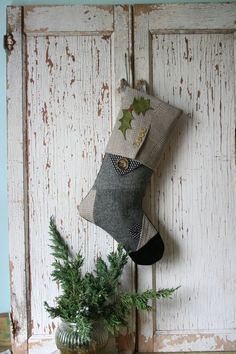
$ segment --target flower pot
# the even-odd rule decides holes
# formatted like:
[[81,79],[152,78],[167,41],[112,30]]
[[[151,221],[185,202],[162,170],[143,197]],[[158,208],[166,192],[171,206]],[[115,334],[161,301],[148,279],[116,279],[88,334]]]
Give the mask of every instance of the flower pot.
[[106,345],[108,341],[108,331],[104,327],[103,323],[99,321],[94,323],[91,341],[89,343],[85,343],[80,337],[77,325],[74,323],[62,321],[57,328],[55,335],[56,345],[59,350],[61,354],[96,354],[101,353],[101,351]]

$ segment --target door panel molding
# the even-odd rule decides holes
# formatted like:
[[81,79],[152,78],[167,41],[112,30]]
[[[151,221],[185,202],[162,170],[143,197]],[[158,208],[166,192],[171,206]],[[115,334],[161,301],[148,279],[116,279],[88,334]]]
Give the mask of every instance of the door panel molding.
[[[160,167],[152,178],[151,184],[146,193],[144,207],[156,227],[163,236],[166,247],[166,255],[161,262],[151,267],[138,266],[137,279],[139,291],[151,287],[182,286],[174,298],[174,304],[167,300],[154,303],[154,313],[138,315],[138,352],[175,352],[236,350],[236,337],[234,311],[225,315],[227,308],[223,303],[224,295],[229,303],[233,302],[232,294],[235,293],[233,276],[236,266],[231,250],[236,247],[233,235],[235,228],[235,203],[232,197],[235,193],[235,145],[234,141],[235,121],[235,88],[235,59],[236,3],[206,4],[188,4],[133,5],[134,23],[134,81],[147,80],[149,92],[184,110],[182,125],[177,128],[169,145],[165,150]],[[195,317],[187,319],[188,314],[194,313],[193,307],[196,306]],[[210,320],[203,322],[205,313],[209,313]],[[176,318],[182,318],[186,314],[186,320],[184,324]],[[200,259],[198,272],[194,265]],[[212,285],[215,290],[214,295],[210,296]],[[227,198],[228,208],[222,207]],[[197,299],[201,297],[201,310]],[[218,262],[214,256],[214,251],[218,256]],[[227,255],[223,261],[222,252]],[[219,196],[225,196],[224,202]],[[208,200],[207,207],[202,208]],[[194,243],[196,249],[191,251]],[[219,237],[214,241],[216,233]],[[228,171],[227,177],[223,171]],[[204,290],[206,300],[204,305]],[[219,315],[221,307],[223,314]]]
[[[90,128],[83,125],[85,134],[84,147],[89,149],[88,141],[95,139],[98,144],[88,157],[83,151],[83,158],[80,162],[87,180],[81,180],[84,189],[79,194],[88,191],[101,163],[101,156],[114,124],[119,107],[120,98],[117,89],[122,78],[127,79],[126,64],[127,57],[129,85],[133,86],[132,78],[146,80],[148,84],[147,89],[152,94],[161,94],[161,98],[182,108],[187,112],[192,106],[191,100],[198,98],[190,91],[182,92],[187,87],[172,86],[174,96],[169,89],[165,91],[164,82],[167,86],[176,73],[169,71],[169,81],[165,81],[164,69],[172,66],[162,65],[163,70],[159,72],[160,63],[154,56],[154,50],[164,57],[175,59],[171,54],[171,36],[179,35],[176,42],[185,36],[215,34],[224,35],[230,42],[234,37],[234,60],[236,56],[236,3],[196,3],[192,4],[169,4],[122,6],[101,5],[29,6],[11,6],[7,8],[7,31],[12,33],[16,42],[13,51],[7,54],[7,104],[8,126],[8,188],[9,230],[11,285],[11,300],[12,340],[14,354],[47,354],[55,349],[53,335],[54,323],[45,330],[45,335],[38,330],[38,324],[33,322],[31,306],[38,306],[36,299],[32,299],[35,275],[32,262],[31,252],[34,246],[31,240],[32,211],[37,210],[37,200],[34,206],[29,194],[32,172],[29,167],[30,157],[30,151],[29,132],[34,140],[34,130],[30,131],[32,109],[28,108],[29,98],[26,93],[34,87],[34,80],[37,80],[36,71],[37,47],[29,53],[26,47],[31,48],[35,41],[48,37],[68,38],[77,37],[102,37],[107,46],[97,46],[97,66],[107,59],[100,56],[99,47],[103,53],[109,53],[110,63],[109,74],[110,86],[107,98],[107,121],[96,122],[96,134],[91,133]],[[161,330],[158,321],[163,303],[153,303],[154,311],[150,313],[138,313],[137,328],[135,312],[131,316],[129,324],[129,332],[124,331],[116,342],[112,340],[107,348],[108,352],[132,353],[135,349],[141,352],[212,351],[236,350],[236,332],[232,329],[192,329]],[[220,169],[226,169],[235,182],[235,120],[229,115],[228,127],[224,130],[225,121],[216,122],[210,117],[210,128],[217,134],[213,136],[221,145],[221,154],[215,154],[214,163],[218,172],[213,176],[220,187]],[[169,241],[174,230],[168,230],[168,212],[164,221],[162,212],[157,209],[163,206],[161,188],[168,194],[169,184],[166,188],[160,172],[153,175],[151,184],[147,187],[144,204],[145,211],[165,235],[169,256],[172,257],[178,247]],[[139,291],[162,286],[159,276],[162,268],[169,267],[166,261],[151,267],[136,266],[129,261],[124,279],[124,288],[135,289],[135,280]],[[166,152],[161,166],[168,180],[173,167],[170,162],[178,157],[177,151],[184,140],[182,132],[188,132],[190,146],[198,134],[201,138],[201,116],[197,115],[196,127],[185,121],[184,130],[179,129],[169,146],[171,153]],[[110,237],[80,221],[79,225],[81,230],[94,231],[92,237],[83,236],[82,246],[88,258],[88,265],[92,266],[97,251],[106,254],[107,250],[116,247]],[[178,212],[173,218],[183,216],[184,205],[182,197],[187,189],[185,182],[191,174],[178,176],[183,166],[178,159],[176,160],[178,180],[173,177],[173,199],[168,208],[175,211],[176,199],[180,198]],[[51,47],[48,42],[48,50],[41,61],[42,72],[53,70],[50,54]],[[39,121],[33,120],[42,139],[40,122],[44,120],[45,127],[50,119],[44,105],[39,112]],[[226,191],[229,202],[229,221],[233,214],[232,199],[235,189],[231,187]],[[58,222],[66,233],[70,232],[68,218],[66,226],[59,223],[65,217],[58,206]],[[201,94],[193,107],[199,112],[204,104]],[[158,46],[168,42],[169,54],[163,54]],[[168,314],[174,313],[173,301],[167,302]],[[66,195],[69,199],[71,181],[68,176]],[[76,228],[74,224],[74,234],[69,236],[75,246],[76,242]],[[106,83],[101,88],[101,98],[105,99]],[[228,106],[222,107],[232,113],[232,98]],[[98,100],[97,114],[101,114],[101,100]],[[177,302],[188,300],[182,292],[182,301],[177,294]],[[199,167],[191,175],[192,180],[197,177]],[[229,65],[230,70],[236,72],[235,59],[233,65]],[[69,93],[75,78],[71,78],[68,87]],[[216,63],[215,71],[221,76],[222,72]],[[88,170],[92,165],[96,167],[90,176]],[[68,59],[73,61],[73,54],[67,51]],[[221,231],[226,224],[226,220],[219,224]],[[190,57],[187,53],[183,59],[190,63]],[[221,105],[216,111],[223,117]],[[40,226],[49,220],[39,219]],[[40,100],[33,93],[30,99]],[[30,73],[28,70],[29,60],[32,65]],[[160,83],[152,76],[156,74],[159,78]],[[227,94],[233,89],[226,87]],[[230,143],[224,145],[225,137]],[[52,202],[46,205],[51,210]],[[183,231],[183,246],[186,235]],[[46,175],[42,174],[42,180],[46,180]],[[46,163],[47,172],[51,165]],[[34,144],[40,143],[35,137]],[[135,345],[136,330],[138,341]],[[187,52],[189,43],[185,42]],[[195,128],[195,136],[191,133]],[[74,220],[77,215],[74,210]],[[175,232],[180,232],[176,226]],[[209,91],[209,98],[213,94]],[[233,264],[231,271],[235,271]],[[45,274],[49,274],[49,268]],[[217,129],[213,128],[216,123]]]
[[12,344],[12,352],[21,354],[27,353],[28,347],[27,341],[28,335],[28,309],[27,305],[28,295],[27,286],[29,277],[27,259],[27,236],[28,214],[26,190],[27,182],[27,176],[25,168],[26,153],[26,128],[24,120],[24,103],[23,99],[24,83],[22,76],[24,62],[23,51],[22,7],[13,7],[7,10],[7,26],[8,32],[12,33],[16,42],[13,51],[7,54],[7,109],[8,125],[7,129],[8,151],[8,215],[9,249],[11,300],[11,306]]
[[69,5],[47,6],[41,5],[43,6],[34,5],[36,6],[24,6],[24,30],[26,34],[46,33],[47,35],[56,32],[56,33],[65,32],[70,32],[74,34],[78,32],[96,32],[96,33],[109,31],[113,33],[114,27],[114,20],[113,13],[115,8],[111,5]]
[[133,13],[135,21],[139,18],[148,18],[148,27],[150,31],[158,29],[159,30],[174,30],[176,34],[180,30],[201,30],[205,29],[210,31],[215,30],[236,30],[235,15],[235,3],[183,3],[181,4],[158,4],[148,5],[138,4],[133,6]]
[[[81,249],[86,258],[86,271],[92,268],[97,255],[104,256],[116,247],[114,240],[102,230],[89,224],[79,216],[77,208],[81,198],[89,191],[99,169],[106,145],[114,125],[120,102],[118,90],[121,78],[126,78],[132,87],[131,59],[132,54],[131,31],[131,9],[128,5],[106,6],[80,5],[78,6],[31,6],[7,8],[8,32],[13,34],[16,41],[13,51],[8,54],[8,86],[7,90],[8,112],[8,152],[9,226],[11,277],[11,297],[13,333],[12,338],[14,354],[48,354],[56,350],[54,334],[57,322],[49,319],[42,302],[47,299],[50,303],[53,297],[58,295],[59,290],[54,283],[50,282],[51,262],[47,239],[49,217],[55,215],[57,224],[63,234],[68,235],[68,239],[74,250]],[[106,351],[116,353],[118,349],[132,354],[135,344],[135,313],[131,313],[129,330],[123,332],[116,343],[114,337],[109,341]],[[126,290],[134,288],[134,266],[130,260],[127,265],[122,284]]]

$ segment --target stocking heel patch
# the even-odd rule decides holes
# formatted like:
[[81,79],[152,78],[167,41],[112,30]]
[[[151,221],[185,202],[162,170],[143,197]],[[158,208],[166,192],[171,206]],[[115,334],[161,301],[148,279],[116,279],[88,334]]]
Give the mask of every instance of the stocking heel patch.
[[96,196],[96,190],[92,189],[82,201],[79,206],[79,214],[85,219],[90,222],[94,223],[94,217],[93,213],[95,200]]

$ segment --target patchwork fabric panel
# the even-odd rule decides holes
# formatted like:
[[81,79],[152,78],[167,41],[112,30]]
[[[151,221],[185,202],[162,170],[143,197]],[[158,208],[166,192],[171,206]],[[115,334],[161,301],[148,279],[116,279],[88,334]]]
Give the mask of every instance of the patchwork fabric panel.
[[174,126],[182,114],[182,110],[167,103],[154,96],[146,94],[130,87],[126,87],[126,89],[122,92],[120,109],[111,135],[105,150],[106,153],[117,155],[125,156],[128,158],[137,160],[154,171],[157,167],[163,147],[166,143]]
[[122,156],[118,155],[109,154],[110,157],[113,165],[117,173],[122,176],[127,174],[131,172],[141,166],[141,164],[139,161],[130,159]]
[[129,232],[132,238],[134,239],[138,239],[140,236],[141,231],[142,229],[142,225],[140,224],[134,224],[129,230]]

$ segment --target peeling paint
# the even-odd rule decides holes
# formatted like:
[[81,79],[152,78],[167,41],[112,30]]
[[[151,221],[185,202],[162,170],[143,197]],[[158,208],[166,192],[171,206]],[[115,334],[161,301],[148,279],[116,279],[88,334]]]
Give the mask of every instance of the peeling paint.
[[111,41],[110,40],[110,35],[104,34],[104,36],[103,34],[101,38],[107,42]]
[[153,337],[147,337],[141,334],[138,337],[138,341],[139,351],[146,352],[153,352]]
[[103,102],[104,99],[105,91],[108,91],[107,94],[108,95],[109,95],[109,87],[107,83],[105,83],[107,84],[103,83],[101,91],[101,97]]
[[52,73],[53,63],[49,56],[49,46],[46,51],[46,62],[49,68],[50,72],[50,75]]
[[45,101],[44,103],[44,108],[43,106],[41,113],[42,111],[42,118],[44,123],[47,124],[48,124],[48,116],[47,105]]
[[52,326],[53,332],[55,330],[56,326],[54,323],[55,322],[52,322]]
[[99,75],[100,69],[100,51],[97,47],[96,52],[97,50],[97,72]]
[[159,10],[161,10],[161,6],[158,4],[153,4],[155,5],[149,4],[151,5],[141,4],[135,4],[134,9],[134,16],[140,16],[145,15],[152,11]]
[[67,44],[66,49],[66,53],[69,59],[70,57],[74,63],[75,62],[75,58],[74,54],[71,53]]
[[135,333],[128,333],[124,335],[120,334],[116,337],[116,343],[118,350],[119,353],[122,354],[129,354],[134,352],[135,348]]
[[[235,305],[233,295],[236,289],[230,280],[235,272],[235,256],[230,248],[224,249],[228,257],[215,260],[214,255],[222,252],[222,241],[226,236],[228,244],[235,244],[234,234],[235,226],[235,202],[231,195],[235,195],[235,170],[232,166],[232,161],[235,157],[232,150],[235,125],[235,116],[233,106],[228,103],[233,103],[234,71],[233,35],[228,33],[182,33],[171,32],[166,34],[158,32],[158,20],[155,28],[155,13],[150,13],[149,19],[144,16],[136,20],[135,51],[135,73],[137,77],[142,75],[148,79],[152,73],[152,92],[165,101],[182,108],[191,114],[177,131],[170,144],[166,147],[157,173],[150,188],[146,203],[146,208],[155,207],[153,217],[167,241],[166,254],[161,265],[157,263],[152,270],[143,270],[138,282],[140,290],[158,284],[158,288],[173,283],[181,284],[182,290],[177,294],[173,303],[157,302],[156,311],[152,316],[142,316],[139,325],[139,334],[143,336],[141,352],[148,352],[145,347],[145,342],[154,327],[158,332],[154,342],[154,348],[150,348],[150,352],[196,352],[219,350],[236,349],[235,334],[231,324],[235,322]],[[151,50],[147,40],[148,30],[159,35],[151,38]],[[217,287],[220,278],[222,285],[217,295],[209,290]],[[206,274],[208,286],[202,284],[200,274]],[[215,333],[201,333],[202,328],[210,329]],[[201,259],[196,273],[195,259]],[[222,51],[219,50],[219,38],[222,43]],[[189,270],[183,276],[183,267]],[[144,62],[150,54],[149,62]],[[169,304],[174,311],[169,312]],[[223,335],[229,329],[230,334]],[[214,252],[212,253],[212,244],[214,244]],[[220,339],[217,345],[217,334]]]
[[114,9],[113,6],[105,5],[96,5],[92,7],[95,7],[95,9],[100,10],[102,10],[108,13],[109,14],[113,14]]
[[[41,36],[37,45],[31,35],[27,37],[27,44],[32,43],[31,50],[33,54],[30,60],[30,65],[34,66],[38,65],[37,70],[29,81],[29,90],[27,99],[32,100],[32,105],[29,111],[31,115],[28,127],[29,140],[33,141],[35,131],[35,144],[29,145],[29,165],[28,165],[30,181],[30,207],[29,226],[33,235],[38,234],[37,226],[43,229],[45,223],[44,216],[45,197],[48,197],[45,187],[51,188],[52,198],[56,197],[57,209],[57,214],[60,220],[62,212],[65,219],[65,228],[72,223],[74,231],[81,230],[80,237],[82,248],[89,251],[89,262],[94,255],[94,250],[103,249],[106,242],[106,251],[112,244],[106,235],[102,235],[102,231],[97,230],[96,240],[91,242],[85,235],[91,231],[90,225],[80,220],[75,225],[71,222],[73,213],[78,216],[77,208],[80,197],[86,194],[95,175],[103,156],[102,148],[111,128],[111,103],[109,90],[115,87],[113,78],[109,77],[109,70],[110,60],[115,59],[109,57],[110,46],[105,43],[111,39],[109,35],[101,41],[100,35],[96,36],[96,46],[93,50],[94,57],[92,59],[86,48],[92,45],[88,33],[84,31],[84,45],[80,39],[81,32],[78,36],[78,47],[84,49],[79,52],[84,56],[75,60],[70,55],[76,47],[69,38],[68,42],[69,60],[65,45],[58,41],[57,50],[61,54],[61,59],[55,55],[54,39],[50,36],[51,46]],[[186,223],[187,217],[194,222],[194,226],[198,227],[193,215],[200,215],[199,220],[204,221],[202,210],[207,214],[208,210],[204,209],[204,201],[198,196],[204,193],[204,174],[200,175],[201,169],[206,172],[211,162],[211,157],[208,139],[203,139],[203,131],[214,133],[210,138],[214,138],[215,147],[219,140],[219,130],[222,129],[222,156],[226,147],[232,154],[232,139],[229,145],[224,144],[225,130],[224,112],[226,108],[224,99],[221,107],[215,106],[217,114],[220,108],[222,116],[222,123],[218,119],[212,120],[212,106],[205,109],[204,120],[199,107],[203,110],[206,106],[204,99],[207,94],[203,91],[208,89],[209,99],[211,95],[210,82],[208,87],[204,87],[206,75],[205,70],[202,70],[202,82],[200,86],[191,81],[192,74],[199,83],[199,65],[194,66],[198,72],[197,79],[192,72],[189,76],[188,68],[184,67],[186,71],[178,72],[178,63],[179,59],[174,40],[169,42],[168,60],[170,64],[163,72],[158,64],[158,75],[154,77],[154,90],[157,94],[161,93],[161,97],[166,97],[169,101],[193,111],[193,122],[189,119],[186,125],[171,143],[165,153],[165,163],[161,165],[161,171],[152,184],[152,191],[159,187],[159,191],[154,191],[155,199],[151,203],[160,206],[157,220],[165,234],[165,227],[167,228],[166,237],[169,249],[175,253],[175,249],[171,243],[176,234],[179,238],[174,240],[177,245],[178,241],[184,242],[188,237],[181,238],[182,233],[178,234],[179,230],[185,229],[191,238],[195,235],[191,224]],[[181,57],[182,61],[184,52],[187,59],[183,65],[188,65],[196,59],[191,57],[191,51],[183,36]],[[71,188],[71,180],[77,187],[75,199],[72,192],[69,197],[63,199],[64,196],[56,186],[62,186]],[[34,316],[35,323],[39,323],[34,330],[45,327],[45,332],[53,331],[53,324],[43,320]],[[65,65],[69,62],[71,66],[77,65],[77,60],[79,64],[76,70],[75,77],[67,76],[66,81],[63,76]],[[91,70],[91,76],[86,76],[85,80],[81,80],[81,92],[77,92],[74,83],[75,78],[82,78],[87,64]],[[153,345],[151,337],[145,336],[141,333],[140,344],[145,348],[149,348],[153,353]],[[165,325],[168,321],[167,315],[165,317],[164,306],[160,304],[157,320],[158,327],[161,319]],[[132,344],[132,335],[122,336],[120,344],[124,350]],[[49,90],[41,90],[35,104],[34,92],[44,84],[49,79],[51,86]],[[223,172],[218,173],[218,161],[214,160],[214,177],[220,189],[219,177],[224,177]],[[165,268],[162,263],[161,269],[155,266],[158,271],[158,285],[165,277]],[[173,98],[171,88],[168,96],[165,91],[161,86],[162,81],[173,87]],[[171,312],[179,315],[168,320],[173,323],[181,313],[178,308],[179,298],[174,303],[178,310]],[[188,181],[199,183],[198,195],[194,194],[194,189],[189,185]],[[33,270],[33,285],[42,286],[36,281],[42,278]],[[32,293],[32,310],[37,313],[37,301]],[[222,339],[219,335],[218,346],[226,345],[223,340],[231,345],[230,339]],[[31,238],[32,252],[36,247],[35,240],[41,242],[40,238]],[[69,200],[70,209],[65,214],[64,199]],[[178,274],[170,271],[172,263],[167,263],[166,267],[173,278]],[[218,64],[214,62],[210,72],[216,75]],[[140,16],[150,11],[151,7],[144,6]],[[173,186],[169,193],[168,176],[171,172],[172,177],[170,182]],[[54,211],[54,204],[48,203],[49,212]],[[73,238],[73,248],[77,245],[77,233]],[[45,272],[43,290],[48,288]],[[96,112],[105,118],[101,119],[94,119]],[[168,219],[168,210],[173,210],[172,219]],[[219,93],[216,88],[214,92],[214,101],[218,97]],[[225,166],[230,176],[230,166],[221,165],[222,171]],[[208,227],[206,240],[210,237],[212,231]],[[73,122],[73,130],[71,123],[73,112],[77,112]],[[55,85],[62,86],[63,90],[54,90]],[[55,112],[54,124],[51,120],[52,112]],[[190,211],[196,207],[197,213],[192,215]],[[55,161],[49,170],[48,161]],[[195,107],[197,99],[197,120],[195,116]],[[90,175],[91,165],[97,164]],[[178,154],[179,151],[184,151],[184,158]],[[189,304],[189,294],[186,294],[186,303]],[[45,65],[45,52],[49,57]],[[146,321],[145,327],[154,325]],[[151,61],[155,64],[157,60],[154,56]],[[59,285],[55,285],[54,293],[58,290]],[[184,250],[181,256],[181,263],[184,259]],[[191,302],[194,306],[195,299],[193,295]],[[120,71],[119,62],[115,70]],[[52,68],[55,82],[52,82]],[[179,184],[185,181],[181,190]],[[46,258],[41,261],[45,267]],[[202,55],[203,62],[201,68],[206,64]],[[197,129],[197,121],[202,123]],[[227,237],[227,233],[222,229],[222,233]],[[152,280],[154,284],[156,280],[153,275]],[[223,85],[229,90],[225,81]],[[92,107],[93,114],[88,113]],[[186,247],[190,248],[191,244],[187,243]],[[211,193],[211,182],[208,187]],[[212,193],[213,199],[218,197]],[[191,208],[187,203],[191,200]],[[178,34],[172,35],[179,39]],[[156,4],[153,9],[159,9]],[[221,221],[223,226],[224,221],[222,216]],[[148,280],[143,276],[143,282]],[[63,45],[63,52],[59,50]],[[178,264],[172,260],[174,266]],[[166,38],[164,48],[168,41]],[[42,120],[47,125],[42,125]],[[201,93],[197,88],[201,87]],[[219,202],[217,208],[221,208]],[[198,343],[195,339],[192,343]],[[177,87],[180,82],[181,88]],[[193,56],[197,55],[195,50]],[[172,73],[170,67],[174,68]],[[213,125],[215,130],[211,130]],[[213,181],[209,177],[209,182]],[[229,195],[230,190],[226,190]],[[217,202],[217,198],[212,201]]]
[[191,50],[189,47],[189,41],[187,37],[185,37],[186,52],[184,52],[184,59],[185,59],[190,62],[192,61]]
[[226,337],[227,338],[221,338],[218,336],[216,336],[215,339],[216,346],[215,347],[216,350],[225,351],[229,351],[234,350],[235,352],[236,346],[236,340],[231,340]]
[[98,107],[97,112],[98,116],[100,116],[102,111],[102,107],[100,99],[98,101]]
[[15,340],[19,334],[19,333],[21,329],[19,325],[19,321],[15,318],[14,317],[13,311],[10,312],[10,317],[12,332],[13,339]]
[[214,348],[214,351],[226,351],[235,350],[236,346],[236,340],[230,340],[227,335],[219,336],[213,333],[198,333],[200,334],[170,335],[158,335],[158,334],[154,336],[154,351],[162,351],[166,352],[171,350],[171,348],[176,348],[176,352],[182,351],[186,352],[190,351],[192,352],[199,351],[202,346],[209,347],[210,349]]
[[24,342],[23,343],[19,345],[18,343],[14,342],[12,343],[12,347],[11,349],[12,353],[22,354],[26,354],[28,349],[28,344],[26,341]]

